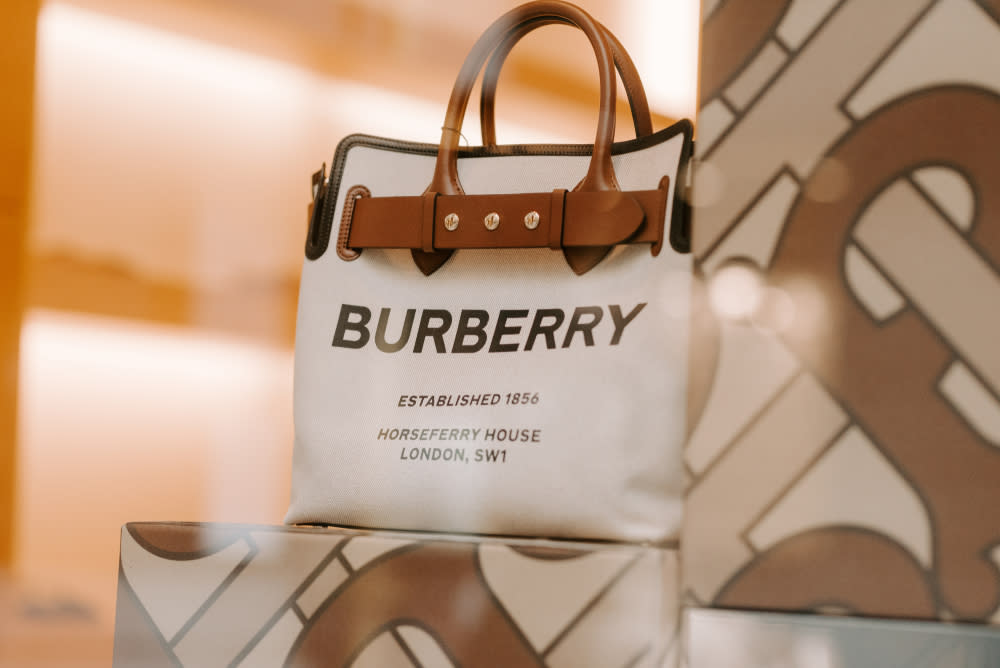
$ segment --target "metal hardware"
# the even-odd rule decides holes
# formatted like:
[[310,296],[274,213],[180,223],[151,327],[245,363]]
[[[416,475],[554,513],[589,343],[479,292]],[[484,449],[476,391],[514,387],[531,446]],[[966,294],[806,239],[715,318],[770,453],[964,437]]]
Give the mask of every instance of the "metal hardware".
[[540,220],[540,214],[536,211],[532,211],[525,215],[524,220],[525,227],[530,230],[534,230],[538,227]]
[[485,217],[484,222],[486,228],[491,231],[497,229],[500,223],[500,218],[499,214],[495,212],[491,212]]
[[452,231],[456,230],[459,224],[459,219],[458,215],[454,213],[449,213],[444,219],[444,226],[448,231]]

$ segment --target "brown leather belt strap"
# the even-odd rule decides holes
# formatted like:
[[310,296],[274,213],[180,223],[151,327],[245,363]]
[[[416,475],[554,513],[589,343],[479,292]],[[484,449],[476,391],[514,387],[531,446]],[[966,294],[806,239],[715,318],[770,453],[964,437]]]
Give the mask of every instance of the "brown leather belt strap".
[[354,205],[346,247],[351,249],[380,248],[418,249],[428,253],[438,250],[484,248],[561,248],[607,246],[625,243],[649,243],[658,248],[663,243],[667,190],[666,178],[659,189],[627,192],[611,191],[565,192],[487,195],[443,195],[428,193],[419,196],[361,197]]

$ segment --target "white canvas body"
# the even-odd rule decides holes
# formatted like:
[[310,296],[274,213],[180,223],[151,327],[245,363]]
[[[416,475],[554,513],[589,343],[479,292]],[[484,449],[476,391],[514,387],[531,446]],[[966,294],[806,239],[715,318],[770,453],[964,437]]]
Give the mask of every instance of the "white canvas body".
[[[335,198],[331,244],[320,257],[304,261],[296,334],[294,400],[295,443],[289,523],[325,523],[361,527],[658,542],[675,538],[680,525],[684,477],[680,454],[684,437],[691,256],[673,250],[668,241],[656,258],[647,244],[617,246],[594,270],[576,276],[560,252],[547,249],[459,250],[431,276],[422,275],[406,250],[365,250],[355,262],[341,260],[333,248],[347,189],[361,183],[375,196],[421,195],[432,178],[437,147],[352,136],[338,148],[327,198]],[[443,309],[457,318],[462,309],[482,309],[491,315],[486,331],[491,337],[500,310],[528,310],[527,317],[506,321],[519,330],[500,339],[519,348],[509,352],[451,353],[455,325],[445,335],[445,353],[426,340],[422,352],[414,352],[415,320],[407,345],[397,352],[383,352],[372,342],[357,350],[332,345],[343,304],[363,306],[373,314],[367,327],[373,339],[381,308],[391,308],[385,340],[398,339],[406,310]],[[586,172],[590,157],[582,147],[540,147],[459,156],[459,177],[467,194],[538,192],[572,188]],[[622,190],[655,190],[664,174],[671,178],[664,232],[669,237],[676,185],[690,147],[690,124],[683,123],[640,140],[616,144],[613,164]],[[566,318],[551,349],[538,337],[531,350],[524,350],[525,336],[537,309],[563,309]],[[601,307],[602,319],[593,329],[593,346],[579,333],[563,348],[566,327],[576,307]],[[610,345],[616,328],[611,306],[619,306],[622,318],[643,303],[647,304],[621,329],[618,345]],[[498,440],[502,430],[513,430],[518,440]]]

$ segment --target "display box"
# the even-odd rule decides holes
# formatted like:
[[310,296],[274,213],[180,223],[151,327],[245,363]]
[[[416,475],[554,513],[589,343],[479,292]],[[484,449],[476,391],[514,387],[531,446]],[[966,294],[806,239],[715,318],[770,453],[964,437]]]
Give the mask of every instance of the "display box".
[[354,666],[358,667],[521,666],[674,666],[678,652],[677,550],[623,545],[358,531],[344,529],[177,523],[130,523],[122,531],[114,658],[116,668],[168,666]]
[[685,457],[691,476],[682,541],[685,600],[699,605],[1000,624],[1000,228],[1000,4],[992,0],[781,0],[767,3],[705,0],[693,212],[693,248],[702,278],[693,353],[690,401],[693,424]]

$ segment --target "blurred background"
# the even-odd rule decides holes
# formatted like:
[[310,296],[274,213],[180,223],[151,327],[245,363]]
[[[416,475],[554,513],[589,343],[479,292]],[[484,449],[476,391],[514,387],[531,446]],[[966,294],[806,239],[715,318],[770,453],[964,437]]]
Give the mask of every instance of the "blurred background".
[[[292,440],[292,360],[296,304],[312,172],[330,160],[339,139],[355,132],[436,143],[453,80],[470,46],[493,19],[520,2],[511,0],[6,0],[0,9],[4,91],[0,192],[0,290],[4,305],[0,336],[0,666],[110,665],[119,529],[127,521],[168,520],[281,523],[287,502]],[[597,74],[586,39],[566,27],[550,27],[529,36],[513,54],[501,78],[497,106],[499,143],[592,141],[597,109]],[[647,88],[657,129],[694,114],[697,62],[698,0],[577,0],[627,45]],[[469,144],[480,143],[475,104],[463,131]],[[619,107],[619,138],[631,136],[625,104]]]

